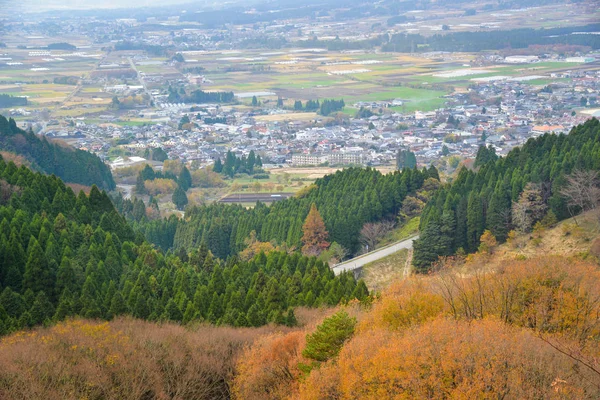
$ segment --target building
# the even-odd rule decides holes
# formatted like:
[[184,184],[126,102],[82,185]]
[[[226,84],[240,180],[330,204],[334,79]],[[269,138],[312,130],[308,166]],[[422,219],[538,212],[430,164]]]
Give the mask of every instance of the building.
[[319,165],[329,161],[327,155],[323,154],[316,153],[312,154],[305,154],[299,153],[301,154],[292,154],[292,166]]
[[293,154],[291,162],[293,166],[306,166],[310,165],[314,166],[323,164],[327,162],[330,165],[364,165],[366,162],[366,158],[364,154],[359,152],[336,152],[326,154],[322,153],[304,154]]
[[351,164],[358,165],[363,165],[365,162],[365,158],[362,153],[354,152],[349,153],[345,152],[335,152],[337,153],[332,153],[328,155],[328,161],[330,165],[347,165]]

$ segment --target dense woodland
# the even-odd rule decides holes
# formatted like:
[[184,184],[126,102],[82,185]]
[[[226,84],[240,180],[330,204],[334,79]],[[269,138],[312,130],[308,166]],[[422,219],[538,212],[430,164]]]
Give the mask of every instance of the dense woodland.
[[474,252],[479,248],[481,235],[487,230],[501,243],[508,238],[512,230],[530,232],[537,222],[546,223],[567,218],[584,210],[586,205],[571,204],[562,191],[567,184],[567,178],[575,171],[600,171],[600,122],[594,118],[572,129],[569,135],[548,134],[528,141],[524,146],[511,150],[506,157],[498,158],[491,149],[481,148],[474,164],[479,168],[475,171],[463,168],[452,183],[441,188],[424,208],[421,218],[421,238],[415,243],[413,264],[421,271],[425,271],[441,256],[449,256],[457,251]]
[[115,183],[109,168],[100,158],[88,152],[68,147],[49,141],[44,137],[40,137],[29,131],[25,131],[17,127],[13,119],[8,120],[0,114],[0,150],[13,152],[24,157],[32,162],[33,166],[48,174],[54,174],[66,182],[90,186],[94,184],[103,189],[111,190],[115,188]]
[[260,253],[245,261],[232,256],[223,261],[216,260],[205,245],[191,246],[177,255],[160,253],[137,235],[123,216],[117,212],[108,196],[94,185],[88,197],[82,192],[77,195],[58,178],[35,173],[25,167],[18,168],[11,162],[7,164],[0,159],[0,334],[44,323],[48,324],[75,315],[90,318],[110,319],[122,314],[155,321],[164,320],[183,322],[201,321],[238,326],[259,326],[268,322],[295,325],[294,306],[332,305],[355,298],[363,299],[369,294],[363,282],[357,283],[351,275],[335,276],[326,264],[298,253],[291,255],[281,252]]
[[[358,252],[360,231],[365,223],[396,218],[406,196],[419,190],[428,178],[439,179],[437,170],[433,167],[428,170],[408,169],[385,175],[374,169],[350,168],[319,179],[296,197],[280,201],[270,206],[259,203],[251,209],[236,205],[214,204],[188,208],[185,220],[170,219],[146,222],[142,221],[135,225],[144,233],[148,240],[165,250],[182,248],[187,249],[206,243],[212,253],[223,260],[247,247],[245,241],[253,230],[258,240],[264,242],[274,242],[279,245],[285,244],[290,250],[301,248],[302,227],[312,204],[316,205],[324,220],[330,243],[336,242],[352,253]],[[134,204],[126,199],[124,209],[133,210]]]

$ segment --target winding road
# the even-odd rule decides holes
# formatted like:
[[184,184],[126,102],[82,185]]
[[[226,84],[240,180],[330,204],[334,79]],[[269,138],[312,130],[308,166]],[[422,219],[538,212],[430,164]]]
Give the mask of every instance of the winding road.
[[[413,241],[419,238],[419,235],[391,244],[387,246],[365,254],[336,265],[332,268],[335,274],[338,275],[345,271],[352,271],[360,268],[369,263],[385,257],[404,249],[412,249],[413,245]],[[405,275],[409,275],[406,272]]]

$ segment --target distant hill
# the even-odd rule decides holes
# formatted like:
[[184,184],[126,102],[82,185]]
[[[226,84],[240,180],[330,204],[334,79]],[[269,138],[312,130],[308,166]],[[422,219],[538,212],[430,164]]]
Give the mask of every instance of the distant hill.
[[54,174],[66,182],[75,183],[90,186],[94,184],[103,189],[114,190],[115,184],[110,169],[100,158],[88,152],[59,145],[44,138],[23,130],[17,127],[15,121],[0,115],[0,150],[14,153],[25,158],[32,163],[32,167],[48,174]]

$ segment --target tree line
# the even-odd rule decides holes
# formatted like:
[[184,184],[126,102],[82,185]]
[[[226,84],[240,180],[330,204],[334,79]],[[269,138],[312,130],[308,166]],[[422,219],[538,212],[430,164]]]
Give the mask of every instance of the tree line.
[[449,256],[458,251],[469,253],[477,251],[480,245],[480,239],[486,230],[499,242],[504,242],[514,230],[528,232],[537,224],[551,224],[596,206],[600,199],[596,171],[600,171],[600,122],[594,118],[572,129],[569,135],[547,134],[538,138],[529,139],[525,145],[511,150],[506,157],[498,158],[492,149],[480,148],[475,164],[479,166],[477,171],[462,169],[452,183],[441,188],[426,205],[421,216],[421,238],[415,242],[413,264],[421,271],[427,271],[440,256]]
[[207,92],[200,90],[193,91],[188,95],[184,88],[176,89],[169,85],[168,92],[169,90],[168,102],[175,103],[229,103],[233,102],[235,97],[233,92]]
[[18,106],[25,106],[28,104],[28,100],[26,97],[22,97],[14,96],[6,94],[0,94],[0,108],[6,108]]
[[254,174],[255,170],[262,170],[262,161],[260,155],[256,155],[252,149],[248,156],[242,155],[241,157],[237,157],[232,151],[228,151],[225,158],[225,162],[223,162],[218,157],[213,166],[213,171],[233,178],[234,175],[239,173]]
[[381,47],[382,51],[401,52],[430,51],[454,51],[477,52],[485,50],[498,50],[508,48],[525,48],[531,45],[565,44],[587,46],[598,50],[600,43],[590,34],[573,34],[573,32],[593,32],[600,29],[600,24],[591,24],[586,26],[536,29],[529,28],[506,30],[470,32],[459,32],[434,35],[427,37],[417,34],[408,34],[404,33],[394,34],[389,40],[384,41]]
[[172,230],[165,230],[162,235],[153,228],[153,243],[162,245],[164,249],[193,248],[204,242],[215,256],[224,259],[245,249],[245,241],[253,230],[259,240],[265,242],[273,241],[290,249],[299,249],[302,245],[302,227],[313,203],[316,205],[325,223],[330,242],[343,246],[352,255],[360,249],[359,235],[364,223],[396,218],[406,196],[419,190],[428,178],[439,178],[437,170],[432,166],[429,170],[407,169],[384,175],[375,169],[365,168],[349,168],[324,177],[317,180],[314,185],[306,188],[295,197],[277,202],[270,206],[258,202],[254,208],[248,209],[239,205],[212,204],[188,208],[185,220],[176,221],[175,235],[171,236]]
[[[165,254],[160,252],[134,231],[123,216],[118,213],[106,193],[93,186],[89,195],[81,192],[77,195],[58,178],[41,174],[0,159],[0,310],[0,335],[40,324],[49,324],[73,316],[102,319],[108,319],[124,314],[152,321],[164,320],[182,322],[201,321],[238,326],[258,326],[269,322],[292,325],[296,322],[292,307],[330,305],[356,298],[361,299],[369,295],[364,283],[357,283],[351,275],[335,276],[328,266],[315,258],[275,251],[268,254],[260,253],[247,260],[231,257],[221,260],[215,258],[205,244]],[[141,207],[139,202],[133,202],[135,208]]]
[[30,131],[25,131],[17,127],[16,123],[12,118],[8,120],[0,114],[0,149],[21,155],[33,163],[35,167],[48,174],[54,174],[67,182],[90,186],[95,184],[102,189],[113,190],[116,186],[109,168],[99,157],[89,152],[67,147],[48,141],[45,137],[36,135]]
[[294,111],[318,111],[320,115],[326,116],[334,112],[341,111],[345,107],[345,103],[343,99],[338,100],[330,99],[326,99],[319,103],[319,100],[309,100],[303,105],[302,101],[298,100],[294,101]]

